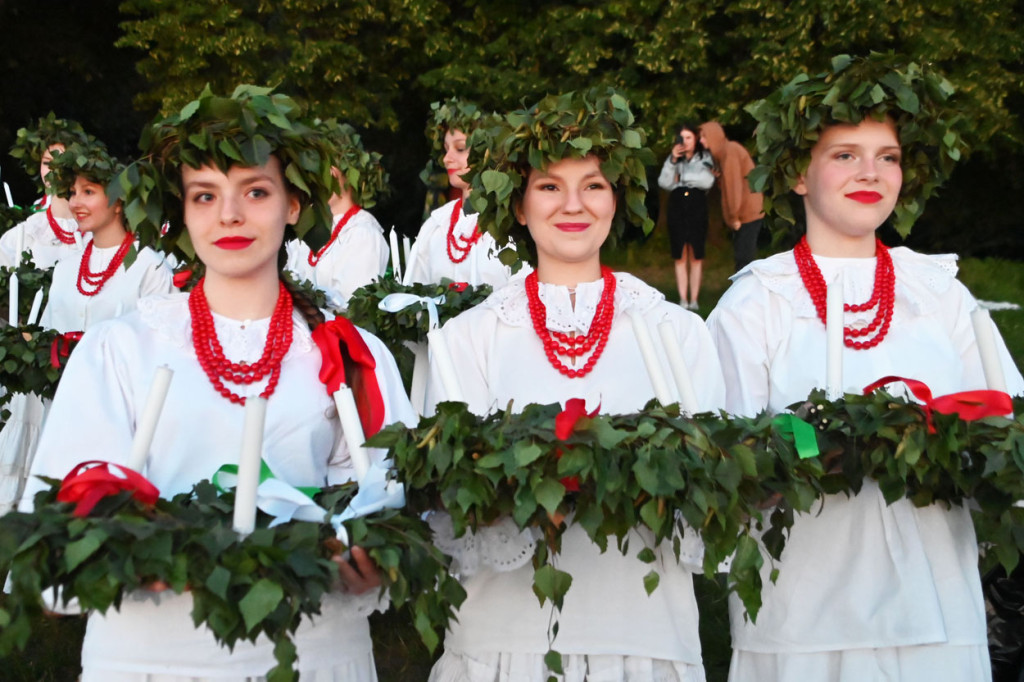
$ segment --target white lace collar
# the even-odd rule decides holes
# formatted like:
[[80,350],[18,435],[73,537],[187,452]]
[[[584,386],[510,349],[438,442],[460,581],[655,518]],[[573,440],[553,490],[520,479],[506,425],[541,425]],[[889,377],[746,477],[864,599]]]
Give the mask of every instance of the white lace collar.
[[[572,306],[568,287],[543,283],[538,284],[539,296],[546,309],[547,329],[565,333],[574,332],[582,334],[588,333],[604,287],[603,280],[577,284],[576,290],[576,306]],[[488,297],[481,305],[494,311],[503,322],[511,326],[523,326],[532,325],[523,277],[511,281]],[[631,308],[643,312],[665,299],[662,294],[632,275],[616,272],[615,318]]]
[[[895,295],[897,300],[918,315],[927,313],[940,303],[937,295],[946,292],[954,280],[958,269],[955,254],[928,255],[915,252],[905,247],[890,248],[896,278]],[[812,301],[802,282],[792,250],[753,262],[730,278],[735,281],[747,276],[754,276],[769,290],[789,300],[795,313],[801,317],[813,317],[817,315]],[[859,302],[870,298],[874,283],[876,258],[835,258],[814,256],[827,282],[840,269],[844,274],[844,301]],[[848,322],[864,317],[869,320],[875,313],[870,311],[857,315],[846,314]]]
[[[142,321],[162,338],[194,355],[187,292],[145,297],[139,300],[137,305]],[[213,318],[217,336],[226,356],[234,362],[251,362],[259,359],[264,348],[269,327],[270,317],[257,320],[238,321],[215,314]],[[285,359],[290,358],[293,354],[309,352],[313,346],[310,329],[298,311],[293,310],[293,340]]]

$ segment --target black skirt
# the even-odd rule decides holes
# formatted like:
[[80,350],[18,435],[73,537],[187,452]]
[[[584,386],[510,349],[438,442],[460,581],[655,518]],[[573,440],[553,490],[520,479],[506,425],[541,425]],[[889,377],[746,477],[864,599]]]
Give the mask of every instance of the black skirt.
[[667,214],[667,222],[673,259],[677,260],[681,258],[684,244],[691,244],[694,259],[701,260],[705,257],[705,247],[708,225],[707,191],[688,187],[678,187],[671,192],[668,199]]

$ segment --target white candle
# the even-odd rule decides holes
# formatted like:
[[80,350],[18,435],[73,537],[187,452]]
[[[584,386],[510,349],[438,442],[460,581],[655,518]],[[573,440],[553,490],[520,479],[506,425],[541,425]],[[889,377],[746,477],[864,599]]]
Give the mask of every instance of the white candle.
[[987,388],[993,390],[1007,392],[1007,387],[993,330],[993,324],[988,310],[979,306],[971,314],[971,319],[981,360]]
[[255,529],[256,504],[261,464],[263,433],[267,404],[267,399],[258,397],[248,397],[245,402],[245,410],[242,442],[238,468],[238,479],[236,487],[233,526],[235,531],[245,536]]
[[431,330],[427,335],[429,350],[435,360],[437,369],[440,375],[441,384],[447,401],[465,402],[458,380],[451,354],[446,342],[440,330]]
[[692,415],[698,411],[698,405],[696,395],[689,372],[682,354],[674,327],[670,321],[664,321],[658,325],[659,332],[680,397],[683,411]]
[[653,340],[646,323],[641,314],[631,310],[628,314],[631,321],[634,333],[657,399],[663,405],[668,405],[674,402],[672,394],[662,368],[655,351]]
[[341,384],[338,390],[333,394],[346,444],[355,473],[357,482],[362,482],[370,466],[369,456],[364,444],[366,440],[352,390],[346,384]]
[[407,268],[410,262],[411,246],[411,239],[407,236],[403,236],[402,240],[404,261]]
[[401,281],[401,268],[398,236],[394,227],[392,227],[389,237],[391,258],[393,273],[395,280]]
[[172,370],[166,366],[159,366],[156,370],[140,417],[137,422],[135,433],[129,458],[129,468],[141,473],[145,466],[155,431],[166,397],[173,374]]
[[31,306],[29,315],[26,321],[26,325],[33,325],[37,323],[41,307],[43,296],[43,289],[39,288],[35,294]]
[[18,327],[18,310],[19,282],[18,277],[16,272],[12,272],[9,281],[9,324],[14,327]]
[[11,192],[8,183],[4,182],[3,184],[4,190],[9,207],[14,207],[14,204]]
[[417,414],[423,416],[426,399],[427,377],[429,373],[429,359],[426,344],[421,342],[408,342],[404,344],[414,352],[414,363],[410,391],[410,401]]
[[18,229],[16,245],[15,268],[22,262],[22,255],[25,250],[25,225],[23,223],[19,225]]
[[843,275],[840,271],[833,281],[827,285],[826,310],[826,379],[825,386],[827,398],[831,400],[837,400],[843,396],[843,359],[844,329],[843,292]]

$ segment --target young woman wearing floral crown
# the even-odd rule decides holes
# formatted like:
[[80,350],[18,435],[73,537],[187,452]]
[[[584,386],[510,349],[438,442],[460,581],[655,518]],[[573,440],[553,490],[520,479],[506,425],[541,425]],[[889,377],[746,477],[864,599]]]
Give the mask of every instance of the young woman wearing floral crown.
[[[699,317],[667,302],[661,294],[629,274],[615,273],[601,264],[600,251],[612,231],[621,232],[627,222],[650,224],[642,205],[647,182],[644,165],[651,157],[624,98],[611,90],[548,97],[531,109],[511,113],[490,146],[490,162],[480,168],[505,174],[505,190],[487,191],[479,174],[472,181],[482,224],[503,239],[512,229],[531,252],[537,270],[496,290],[483,304],[449,321],[441,330],[456,364],[458,384],[470,410],[481,415],[503,407],[584,398],[589,409],[615,414],[640,410],[655,395],[628,315],[638,315],[653,331],[662,321],[672,324],[694,381],[700,409],[718,409],[724,398],[721,371],[707,331]],[[643,588],[643,576],[651,567],[612,548],[603,554],[578,526],[570,526],[563,538],[557,566],[573,575],[573,583],[558,617],[559,629],[553,647],[562,653],[566,680],[704,680],[691,573],[700,568],[703,548],[693,532],[686,533],[678,563],[670,550],[656,550],[660,584],[649,597]],[[509,519],[463,540],[443,539],[440,546],[453,552],[466,579],[467,597],[446,637],[445,652],[430,677],[435,682],[499,682],[546,680],[549,674],[544,662],[552,616],[552,604],[540,605],[531,588],[534,535],[519,532]],[[448,397],[435,390],[432,404]],[[445,538],[444,521],[437,526]]]
[[89,143],[89,138],[77,122],[55,118],[52,111],[48,116],[40,119],[35,129],[22,128],[18,130],[16,142],[11,151],[11,155],[22,160],[27,174],[39,176],[44,196],[32,206],[36,212],[22,223],[5,232],[0,239],[0,266],[16,266],[23,255],[15,253],[18,243],[23,240],[24,250],[30,252],[35,266],[40,269],[50,269],[64,253],[81,248],[76,242],[77,224],[74,219],[67,198],[50,191],[48,177],[53,156],[62,152],[73,143]]
[[[311,326],[323,323],[322,313],[282,284],[283,242],[288,225],[328,227],[327,200],[331,192],[330,157],[319,135],[299,118],[293,100],[261,88],[241,85],[230,98],[204,93],[177,116],[157,122],[143,133],[144,157],[116,180],[133,215],[144,216],[137,230],[148,240],[162,239],[166,247],[186,237],[205,268],[205,276],[191,292],[144,299],[136,312],[91,328],[70,358],[44,431],[33,473],[61,477],[82,460],[103,459],[125,464],[136,424],[156,368],[164,364],[174,372],[144,472],[165,498],[184,492],[225,464],[236,463],[242,436],[244,397],[260,395],[268,399],[263,449],[264,460],[279,479],[296,486],[319,486],[347,481],[353,473],[332,401],[318,377],[323,359]],[[83,682],[230,680],[259,680],[274,664],[272,643],[264,639],[223,650],[208,631],[193,627],[190,595],[143,590],[127,596],[118,612],[90,616],[82,654]],[[377,575],[365,552],[353,548],[354,567],[339,560],[339,573],[351,589],[326,596],[319,619],[303,623],[297,632],[298,668],[304,680],[375,681],[367,614],[377,605],[376,593],[354,595],[374,584]],[[363,416],[369,432],[383,423],[413,417],[393,360],[379,340],[348,325],[350,351],[368,400]],[[288,178],[299,177],[306,188],[300,191]],[[160,226],[166,216],[170,227],[162,237]]]
[[444,153],[442,160],[451,187],[461,192],[462,196],[433,211],[421,228],[412,249],[404,278],[404,284],[425,283],[437,283],[444,279],[476,285],[486,284],[496,287],[506,283],[512,275],[511,268],[498,259],[498,252],[513,245],[500,246],[492,235],[478,228],[476,214],[468,211],[468,197],[471,189],[465,177],[469,167],[470,143],[468,136],[485,121],[486,116],[474,105],[453,98],[446,101],[433,103],[434,116],[427,132],[434,136],[442,136]]
[[66,253],[55,266],[47,304],[41,318],[41,325],[61,332],[84,331],[93,324],[133,310],[139,299],[151,295],[169,293],[172,289],[172,272],[163,255],[148,247],[139,248],[134,234],[127,229],[122,202],[111,200],[106,189],[123,166],[110,156],[100,142],[92,141],[86,144],[73,143],[51,163],[52,184],[57,195],[66,196],[80,232],[90,237],[81,252]]
[[[832,73],[797,78],[749,110],[761,122],[757,132],[761,166],[753,176],[770,180],[767,192],[776,213],[787,216],[790,189],[803,199],[807,232],[795,249],[754,263],[738,273],[708,321],[726,373],[728,411],[745,415],[781,411],[824,383],[826,351],[824,305],[827,284],[842,272],[844,309],[843,387],[852,393],[892,374],[925,382],[936,395],[986,387],[969,314],[978,304],[955,278],[955,256],[928,256],[882,244],[874,233],[895,212],[896,227],[906,234],[930,193],[947,177],[963,145],[953,110],[945,103],[952,86],[927,68],[876,54],[866,59],[835,58]],[[905,499],[887,505],[876,483],[867,480],[857,496],[827,496],[816,510],[796,517],[773,584],[764,570],[763,605],[755,624],[744,618],[739,602],[732,602],[732,682],[974,681],[991,679],[975,534],[968,508],[935,504],[922,508]],[[1002,346],[1003,368],[1011,394],[1024,391],[1024,380]]]
[[324,245],[314,251],[298,238],[287,243],[288,256],[286,268],[298,279],[310,281],[326,294],[329,306],[336,310],[344,310],[354,291],[382,277],[388,266],[389,249],[382,227],[367,209],[374,205],[378,196],[387,189],[388,177],[380,163],[380,154],[365,151],[359,136],[351,126],[331,120],[320,124],[332,146],[332,171],[341,188],[332,195],[329,203],[334,223],[330,237]]

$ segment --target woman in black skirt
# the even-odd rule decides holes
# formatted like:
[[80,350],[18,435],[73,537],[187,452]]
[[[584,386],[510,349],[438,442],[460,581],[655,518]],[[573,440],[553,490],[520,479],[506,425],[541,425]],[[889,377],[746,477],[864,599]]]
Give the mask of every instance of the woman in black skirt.
[[706,238],[708,229],[707,192],[714,183],[713,159],[700,142],[696,127],[684,123],[680,127],[671,153],[664,163],[658,181],[660,187],[669,192],[667,223],[669,232],[672,256],[675,261],[675,273],[681,305],[691,310],[697,310]]

